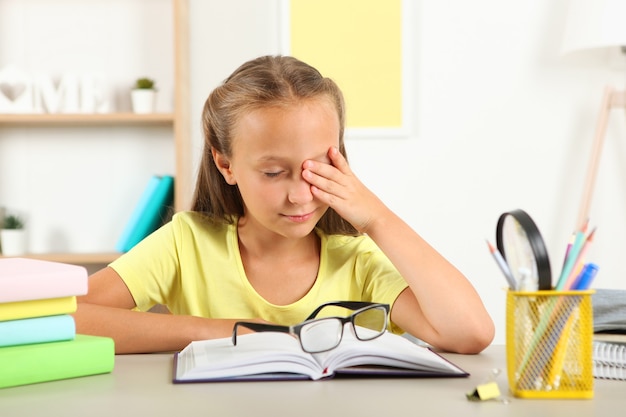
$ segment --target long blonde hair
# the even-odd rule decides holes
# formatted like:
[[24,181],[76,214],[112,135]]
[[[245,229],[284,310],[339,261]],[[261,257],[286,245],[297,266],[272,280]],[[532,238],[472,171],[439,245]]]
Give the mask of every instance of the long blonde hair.
[[[235,218],[244,214],[244,205],[238,187],[227,183],[215,165],[212,154],[212,148],[228,157],[232,156],[232,133],[240,117],[244,114],[263,107],[289,105],[302,100],[323,97],[328,98],[336,109],[339,119],[339,150],[343,156],[347,158],[344,142],[345,108],[343,96],[340,89],[331,79],[323,77],[315,68],[295,58],[287,56],[263,56],[244,63],[210,94],[205,103],[202,118],[204,134],[204,149],[198,174],[192,210],[203,213],[214,221],[229,223]],[[357,230],[330,207],[316,225],[327,234],[338,234],[357,235]]]

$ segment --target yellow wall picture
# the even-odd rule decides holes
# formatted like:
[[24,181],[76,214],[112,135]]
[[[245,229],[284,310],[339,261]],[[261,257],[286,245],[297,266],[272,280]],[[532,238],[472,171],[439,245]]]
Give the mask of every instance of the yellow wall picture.
[[378,128],[387,129],[401,128],[403,124],[402,0],[289,0],[289,53],[319,69],[322,74],[336,81],[344,93],[347,107],[347,127],[358,129]]

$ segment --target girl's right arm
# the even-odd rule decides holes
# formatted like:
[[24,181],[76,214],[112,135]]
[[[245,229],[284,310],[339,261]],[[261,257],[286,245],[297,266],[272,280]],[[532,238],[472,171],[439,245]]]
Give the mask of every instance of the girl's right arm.
[[130,292],[117,272],[109,266],[90,276],[88,294],[78,298],[78,309],[73,315],[75,320],[77,333],[111,337],[115,342],[116,354],[174,351],[180,350],[192,341],[222,337],[230,337],[235,319],[211,319],[189,316],[134,311],[136,304]]

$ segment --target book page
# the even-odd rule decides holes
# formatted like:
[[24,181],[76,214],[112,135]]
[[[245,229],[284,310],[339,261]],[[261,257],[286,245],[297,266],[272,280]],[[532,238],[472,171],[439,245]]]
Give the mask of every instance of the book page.
[[267,332],[245,334],[237,337],[237,346],[233,345],[230,338],[199,341],[194,341],[178,354],[178,361],[175,378],[181,380],[206,380],[241,376],[253,374],[272,373],[292,373],[308,375],[312,379],[322,378],[321,369],[312,356],[302,350],[297,339],[285,333]]
[[346,324],[342,340],[339,346],[329,351],[312,355],[303,351],[298,340],[294,337],[285,333],[269,332],[250,333],[238,337],[236,346],[227,338],[192,342],[176,356],[174,382],[201,381],[220,381],[244,379],[292,379],[300,379],[304,376],[314,380],[333,376],[338,370],[345,374],[372,375],[437,376],[468,376],[464,371],[427,348],[418,345],[400,336],[388,333],[370,341],[363,341],[356,339],[349,324]]
[[334,372],[338,369],[361,365],[377,365],[395,367],[436,373],[457,374],[466,373],[427,348],[418,345],[400,336],[387,332],[375,339],[367,341],[357,340],[350,327],[345,327],[342,342],[338,347],[332,350],[313,355],[316,359],[329,374]]

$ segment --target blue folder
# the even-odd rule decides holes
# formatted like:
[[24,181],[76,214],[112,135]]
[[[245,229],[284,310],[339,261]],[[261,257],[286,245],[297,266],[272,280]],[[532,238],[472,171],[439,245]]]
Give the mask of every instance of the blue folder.
[[138,243],[162,225],[173,202],[174,177],[170,176],[153,176],[146,187],[127,224],[116,246],[116,250],[123,252],[127,252]]

